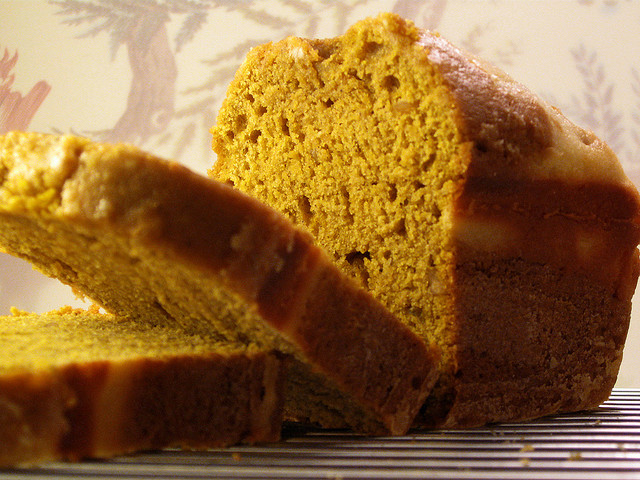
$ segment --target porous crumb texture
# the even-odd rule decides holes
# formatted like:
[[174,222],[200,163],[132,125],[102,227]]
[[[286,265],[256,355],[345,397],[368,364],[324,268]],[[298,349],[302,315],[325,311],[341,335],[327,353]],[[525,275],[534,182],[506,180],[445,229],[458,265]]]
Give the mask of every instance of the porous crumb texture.
[[[84,363],[94,361],[118,361],[148,357],[159,358],[180,355],[212,354],[217,351],[220,355],[241,354],[248,348],[223,342],[215,343],[209,338],[191,334],[179,327],[170,327],[166,325],[157,325],[128,318],[99,313],[96,307],[90,311],[66,308],[61,310],[39,315],[14,310],[13,315],[1,317],[0,349],[3,353],[0,375],[19,370],[36,370],[74,363]],[[256,353],[260,350],[255,347],[248,347]]]
[[66,308],[40,315],[15,311],[13,316],[0,317],[0,350],[3,354],[0,370],[0,466],[30,465],[52,460],[112,456],[140,450],[176,446],[192,448],[211,448],[243,442],[277,441],[280,434],[284,393],[285,364],[276,355],[254,348],[244,348],[212,343],[178,329],[150,324],[98,312],[96,307],[88,311]]
[[317,41],[294,38],[253,49],[238,72],[213,130],[213,145],[219,159],[212,169],[212,175],[273,205],[304,227],[332,254],[337,265],[352,276],[425,337],[438,338],[444,345],[453,341],[451,328],[421,321],[424,316],[446,318],[451,272],[450,218],[451,197],[463,171],[461,140],[455,122],[454,102],[435,68],[431,67],[424,49],[416,44],[419,33],[414,27],[388,16],[386,24],[357,26],[338,39]]
[[[187,334],[200,336],[210,342],[273,349],[292,356],[299,365],[294,371],[311,379],[292,379],[293,385],[320,380],[334,394],[333,403],[344,407],[331,409],[332,425],[357,425],[368,431],[405,432],[434,382],[436,351],[426,346],[380,304],[332,265],[304,232],[297,230],[280,214],[234,189],[128,146],[99,144],[75,137],[13,133],[1,138],[3,170],[0,187],[0,239],[6,251],[31,261],[39,270],[68,284],[112,312],[152,325],[183,329]],[[342,415],[341,411],[359,414]]]
[[436,34],[420,31],[411,23],[388,13],[356,23],[341,37],[323,40],[291,38],[252,49],[236,74],[211,133],[217,160],[209,174],[273,206],[309,231],[335,262],[423,338],[438,342],[442,350],[439,382],[427,401],[419,424],[460,426],[529,418],[560,410],[593,407],[605,399],[614,382],[629,321],[630,301],[638,274],[638,195],[608,148],[593,135],[578,128],[502,72],[458,50]]

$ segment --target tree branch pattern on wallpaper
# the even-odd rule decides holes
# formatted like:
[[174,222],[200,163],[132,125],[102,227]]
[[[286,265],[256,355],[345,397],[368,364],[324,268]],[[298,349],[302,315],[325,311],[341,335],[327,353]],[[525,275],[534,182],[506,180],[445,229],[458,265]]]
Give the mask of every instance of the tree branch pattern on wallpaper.
[[[251,47],[292,34],[311,37],[318,36],[320,23],[329,18],[333,36],[342,33],[349,25],[349,14],[358,8],[379,4],[372,0],[275,0],[269,3],[252,0],[50,0],[50,4],[56,5],[63,24],[76,28],[85,28],[77,36],[81,38],[107,33],[112,59],[121,47],[126,49],[132,76],[126,107],[116,124],[107,130],[78,132],[104,141],[129,141],[150,149],[162,145],[172,145],[174,159],[179,159],[188,146],[201,141],[202,163],[211,162],[210,140],[198,133],[209,129],[234,73]],[[632,69],[632,90],[638,101],[628,112],[619,112],[612,106],[617,86],[610,78],[597,50],[583,43],[568,46],[574,66],[582,84],[568,100],[555,99],[552,93],[544,95],[576,122],[592,130],[610,144],[634,179],[640,182],[640,165],[636,160],[640,151],[640,119],[637,113],[640,102],[640,81],[638,69]],[[258,28],[247,28],[245,38],[225,49],[202,49],[201,64],[208,67],[208,74],[200,83],[177,91],[178,57],[183,49],[196,39],[198,33],[219,11],[228,16],[235,15],[247,22],[270,32],[268,37]],[[478,22],[459,37],[460,46],[508,70],[523,55],[516,37],[500,43],[491,41],[500,28],[495,21]],[[445,0],[395,0],[389,2],[389,10],[411,19],[423,28],[437,30],[451,5]],[[578,8],[615,9],[618,3],[612,1],[577,0]],[[169,38],[169,27],[172,22],[178,23],[174,36]],[[214,37],[206,42],[217,42]]]

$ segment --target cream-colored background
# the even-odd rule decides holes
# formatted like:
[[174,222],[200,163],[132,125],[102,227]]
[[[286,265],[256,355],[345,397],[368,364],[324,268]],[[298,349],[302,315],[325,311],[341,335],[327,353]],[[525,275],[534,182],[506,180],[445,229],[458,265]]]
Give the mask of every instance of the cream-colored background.
[[[405,0],[281,1],[168,1],[154,0],[110,2],[106,0],[46,1],[0,1],[0,100],[0,131],[10,128],[8,92],[32,113],[24,129],[47,132],[72,132],[98,139],[129,141],[162,156],[171,157],[202,173],[214,162],[208,131],[232,75],[250,46],[290,35],[319,37],[334,36],[359,19],[385,10],[395,11],[415,21],[419,26],[439,30],[445,37],[496,64],[558,106],[576,122],[595,131],[612,145],[631,178],[640,185],[640,2],[592,0],[536,1],[494,0],[431,0],[418,2]],[[43,312],[64,304],[82,305],[68,288],[38,274],[23,262],[0,254],[0,314],[8,313],[10,306]],[[618,387],[640,387],[640,307],[637,299]]]

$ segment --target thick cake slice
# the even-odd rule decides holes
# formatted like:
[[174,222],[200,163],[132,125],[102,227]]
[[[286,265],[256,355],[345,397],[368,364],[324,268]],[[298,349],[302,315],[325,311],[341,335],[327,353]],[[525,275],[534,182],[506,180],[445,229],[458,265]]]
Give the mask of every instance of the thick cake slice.
[[437,354],[361,288],[337,270],[307,234],[293,227],[282,215],[246,195],[216,181],[195,174],[180,165],[155,158],[131,146],[99,144],[71,136],[12,133],[0,138],[0,247],[29,261],[46,274],[60,279],[115,313],[156,325],[179,326],[189,332],[218,341],[278,350],[294,357],[288,375],[286,408],[289,416],[306,419],[325,425],[348,425],[363,431],[401,433],[406,432],[435,380]]
[[219,157],[210,174],[278,209],[310,232],[337,264],[422,337],[436,339],[442,350],[439,382],[425,405],[421,423],[458,427],[534,417],[558,411],[592,408],[606,399],[616,379],[630,316],[631,299],[638,277],[639,196],[609,148],[592,134],[581,129],[505,74],[456,48],[436,34],[422,31],[395,15],[386,14],[354,24],[343,36],[324,40],[289,38],[252,49],[234,78],[213,130],[213,148]]
[[276,441],[279,437],[282,418],[285,371],[284,363],[276,355],[256,349],[217,345],[181,330],[98,313],[97,308],[88,311],[65,309],[40,315],[17,312],[0,320],[0,466],[34,464],[51,460],[108,457],[140,450],[175,446],[193,448],[210,448],[245,442]]

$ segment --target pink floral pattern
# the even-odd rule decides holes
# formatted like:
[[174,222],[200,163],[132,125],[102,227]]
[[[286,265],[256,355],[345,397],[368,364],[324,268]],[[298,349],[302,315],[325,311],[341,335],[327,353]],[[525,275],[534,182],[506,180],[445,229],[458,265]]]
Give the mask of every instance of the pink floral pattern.
[[0,60],[0,133],[5,133],[11,130],[26,130],[39,107],[46,97],[52,87],[43,80],[36,83],[27,94],[23,96],[20,92],[14,91],[12,87],[16,76],[12,72],[18,60],[18,52],[16,51],[12,56],[5,47],[3,56]]

